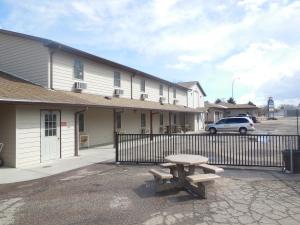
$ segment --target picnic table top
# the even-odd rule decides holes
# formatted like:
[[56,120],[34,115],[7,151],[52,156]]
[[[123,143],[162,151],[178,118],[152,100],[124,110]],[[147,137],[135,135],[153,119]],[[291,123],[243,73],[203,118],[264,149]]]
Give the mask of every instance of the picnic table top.
[[182,154],[178,154],[176,155],[170,155],[166,157],[165,158],[166,161],[178,164],[191,165],[201,164],[206,163],[208,162],[208,158],[200,155]]

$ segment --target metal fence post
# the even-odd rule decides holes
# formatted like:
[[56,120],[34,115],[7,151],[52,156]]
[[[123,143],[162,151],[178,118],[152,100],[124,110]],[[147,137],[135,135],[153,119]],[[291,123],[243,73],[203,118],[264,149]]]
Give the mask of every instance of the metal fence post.
[[118,137],[119,135],[116,131],[115,133],[115,142],[116,156],[116,162],[120,161],[119,160],[119,138]]

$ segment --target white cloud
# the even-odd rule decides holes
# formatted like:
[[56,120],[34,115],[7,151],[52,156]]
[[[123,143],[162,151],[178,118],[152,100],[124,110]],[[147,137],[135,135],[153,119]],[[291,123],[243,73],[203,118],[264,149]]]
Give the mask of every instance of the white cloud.
[[180,70],[189,70],[190,68],[187,64],[180,62],[181,63],[173,64],[167,64],[166,67],[168,68]]
[[[229,80],[236,76],[241,77],[240,83],[252,91],[245,95],[243,100],[250,98],[263,99],[267,97],[260,95],[256,92],[271,80],[279,80],[285,77],[292,77],[295,72],[299,70],[300,44],[299,38],[300,34],[300,1],[276,0],[272,1],[262,0],[218,1],[186,0],[147,0],[143,1],[133,0],[77,0],[69,1],[65,0],[55,1],[51,0],[37,1],[32,0],[24,1],[7,1],[6,4],[10,6],[10,15],[4,20],[0,20],[1,26],[23,32],[27,32],[38,35],[45,34],[45,36],[61,30],[68,30],[72,34],[64,36],[63,43],[90,46],[100,49],[111,50],[123,50],[138,54],[155,61],[156,58],[163,59],[164,65],[158,62],[156,67],[164,67],[171,70],[185,70],[187,76],[193,77],[187,72],[205,65],[217,72],[218,77],[225,77]],[[222,86],[225,79],[221,79],[220,83],[206,84],[211,85]],[[215,73],[210,75],[216,77]]]
[[[295,49],[291,49],[284,43],[273,40],[270,40],[264,43],[252,43],[248,48],[241,52],[233,55],[224,62],[219,68],[230,73],[240,77],[242,82],[249,85],[255,85],[264,83],[271,79],[276,79],[285,76],[291,75],[297,68],[299,66],[296,60],[294,60],[294,54]],[[300,51],[299,54],[300,57]]]

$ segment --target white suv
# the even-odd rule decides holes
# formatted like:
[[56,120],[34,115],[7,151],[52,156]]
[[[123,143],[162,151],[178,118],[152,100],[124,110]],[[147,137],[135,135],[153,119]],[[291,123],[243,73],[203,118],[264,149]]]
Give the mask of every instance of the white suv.
[[223,131],[238,132],[241,134],[245,134],[249,131],[253,131],[255,130],[253,121],[250,118],[246,117],[230,117],[228,118],[224,118],[212,124],[208,124],[206,127],[206,131],[209,131],[210,134],[214,134],[218,132],[219,131]]

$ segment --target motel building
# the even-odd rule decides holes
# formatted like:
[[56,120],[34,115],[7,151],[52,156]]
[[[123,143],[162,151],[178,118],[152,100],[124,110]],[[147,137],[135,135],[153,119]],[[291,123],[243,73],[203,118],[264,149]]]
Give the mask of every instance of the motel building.
[[147,133],[171,133],[198,132],[204,128],[204,99],[206,95],[201,86],[198,82],[173,83],[129,67],[50,40],[0,29],[0,143],[5,143],[1,155],[5,162],[5,166],[21,168],[31,167],[42,163],[80,155],[80,151],[113,144],[115,132],[134,134]]

